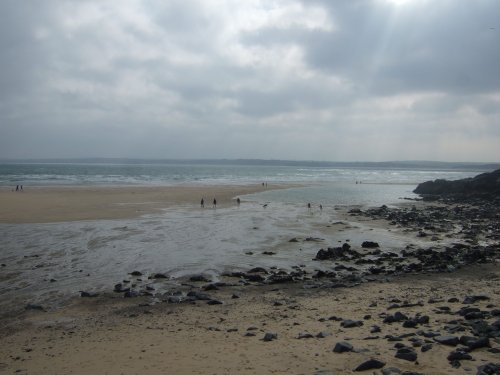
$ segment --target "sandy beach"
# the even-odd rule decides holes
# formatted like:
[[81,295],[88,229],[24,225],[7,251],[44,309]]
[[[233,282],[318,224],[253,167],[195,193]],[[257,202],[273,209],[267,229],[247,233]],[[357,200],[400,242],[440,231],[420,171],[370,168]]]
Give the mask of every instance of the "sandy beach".
[[[385,368],[395,367],[401,370],[425,374],[475,374],[475,368],[482,363],[498,361],[498,353],[491,353],[484,347],[471,353],[474,359],[461,361],[461,368],[453,368],[446,358],[456,347],[439,344],[432,339],[422,336],[422,332],[447,333],[444,329],[456,316],[456,311],[465,306],[484,310],[500,304],[498,289],[500,278],[497,264],[444,275],[424,275],[403,277],[368,283],[353,288],[319,289],[307,290],[298,285],[228,288],[209,292],[224,304],[210,306],[204,301],[184,305],[160,303],[152,306],[148,299],[126,299],[115,297],[80,298],[66,308],[52,312],[28,311],[18,318],[17,323],[1,333],[0,373],[41,374],[228,374],[351,374],[358,365],[371,358],[376,358],[386,363]],[[415,328],[404,328],[401,323],[383,324],[384,317],[398,311],[410,316],[427,315],[430,321]],[[400,343],[415,347],[419,359],[413,362],[396,358],[394,345]],[[333,353],[334,346],[343,340],[352,344],[355,352]],[[470,294],[489,296],[488,300],[467,305],[461,303]],[[362,326],[342,328],[342,321],[347,319],[360,321]],[[262,340],[267,333],[276,333],[277,339],[267,342]],[[429,343],[434,347],[425,353],[421,351],[422,346]],[[394,308],[395,303],[406,303],[409,307]],[[500,343],[490,340],[492,348],[500,348]],[[380,331],[373,334],[373,326],[380,326]],[[391,336],[405,338],[389,340]]]
[[136,217],[173,206],[189,205],[198,207],[202,198],[204,198],[206,207],[212,207],[213,198],[217,198],[217,206],[224,207],[235,203],[234,199],[238,196],[254,193],[268,189],[277,189],[285,186],[264,187],[260,184],[235,186],[231,185],[175,186],[148,187],[144,186],[108,187],[24,187],[23,192],[16,192],[9,188],[3,188],[0,192],[0,223],[40,223],[83,220],[116,219]]
[[[183,280],[178,289],[164,294],[127,292],[126,284],[101,292],[76,296],[55,307],[27,305],[4,314],[0,326],[0,374],[322,374],[348,374],[370,359],[378,360],[361,373],[393,374],[476,374],[478,366],[499,362],[500,341],[498,337],[500,305],[498,261],[453,268],[454,272],[429,272],[435,262],[430,260],[419,273],[404,265],[407,273],[391,271],[372,267],[370,277],[351,277],[349,282],[332,274],[320,273],[308,276],[298,265],[296,273],[285,273],[273,268],[226,275],[216,281],[203,277]],[[198,206],[200,197],[217,197],[220,206],[234,205],[233,197],[262,190],[262,185],[248,186],[149,188],[49,188],[29,189],[22,193],[3,191],[0,195],[1,223],[59,222],[76,220],[132,218],[169,207]],[[379,218],[380,211],[351,214],[346,210],[337,213],[343,222],[329,222],[326,218],[307,213],[300,220],[311,220],[327,234],[346,236],[343,231],[364,228],[365,233],[374,233],[382,228],[387,235],[399,232],[414,239],[418,229],[396,227]],[[147,286],[151,277],[138,273],[123,281],[142,288]],[[344,246],[345,251],[379,265],[368,250],[353,252]],[[322,240],[297,238],[286,247],[301,246]],[[433,208],[418,204],[422,214]],[[8,277],[8,267],[2,266],[3,277]],[[440,242],[429,237],[424,238],[430,244]],[[448,359],[452,351],[459,359]],[[322,226],[313,220],[326,220]]]

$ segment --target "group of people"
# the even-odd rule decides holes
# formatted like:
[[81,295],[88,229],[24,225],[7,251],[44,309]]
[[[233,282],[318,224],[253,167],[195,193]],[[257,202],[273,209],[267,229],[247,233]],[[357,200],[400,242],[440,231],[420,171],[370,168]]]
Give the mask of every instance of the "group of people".
[[[23,191],[23,185],[16,185],[15,191],[17,192],[19,191]],[[13,190],[14,192],[14,189]]]
[[[307,203],[307,206],[308,210],[311,210],[312,207],[311,203]],[[322,204],[318,204],[320,205],[318,206],[321,212],[323,209],[323,208]]]
[[[200,204],[202,209],[203,208],[205,207],[205,203],[204,198],[202,198]],[[217,204],[217,201],[215,197],[213,200],[213,208],[216,208]],[[239,197],[238,197],[236,201],[237,201],[238,206],[240,205],[241,201]]]

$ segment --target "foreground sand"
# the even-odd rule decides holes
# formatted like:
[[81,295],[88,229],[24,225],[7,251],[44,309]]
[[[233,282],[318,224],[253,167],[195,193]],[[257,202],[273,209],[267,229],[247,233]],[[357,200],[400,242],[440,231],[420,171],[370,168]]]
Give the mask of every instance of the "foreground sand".
[[0,190],[0,223],[40,223],[83,220],[117,219],[137,217],[149,213],[155,212],[174,205],[199,205],[201,198],[205,198],[206,207],[212,207],[213,197],[217,197],[217,205],[221,207],[233,204],[236,196],[254,193],[268,189],[284,188],[290,186],[282,186],[264,187],[260,184],[235,186],[225,185],[212,186],[208,185],[199,186],[137,187],[53,187],[25,188],[23,192],[14,192],[9,189]]
[[[438,344],[424,354],[417,348],[418,362],[410,362],[395,358],[394,342],[387,341],[383,336],[417,332],[415,328],[403,328],[400,323],[382,324],[382,314],[400,311],[411,316],[418,313],[430,315],[430,322],[417,329],[442,332],[444,324],[457,316],[444,313],[439,307],[448,306],[453,311],[461,309],[464,296],[472,294],[488,295],[491,299],[472,305],[483,309],[500,303],[499,287],[500,275],[497,265],[475,266],[452,274],[407,276],[364,284],[353,288],[321,289],[306,290],[299,284],[252,287],[230,287],[209,293],[225,303],[212,306],[203,301],[187,305],[161,303],[151,306],[146,299],[125,299],[116,297],[77,298],[71,306],[52,312],[28,311],[1,330],[0,373],[41,374],[313,374],[347,374],[366,359],[377,358],[404,371],[416,371],[423,374],[475,374],[477,365],[487,362],[498,362],[498,355],[479,349],[471,353],[476,361],[463,361],[460,368],[453,368],[445,358],[454,348]],[[359,351],[339,354],[331,352],[336,343],[347,339]],[[333,316],[345,319],[363,320],[363,327],[342,328],[339,321],[329,320]],[[411,303],[423,302],[421,306],[387,310],[394,300]],[[298,339],[299,334],[306,332],[314,335],[325,331],[329,337]],[[265,343],[262,339],[267,332],[277,333],[277,340]],[[371,325],[380,325],[381,333],[370,334]],[[446,302],[453,297],[458,298],[460,302]],[[247,332],[253,332],[256,336],[245,336]],[[492,341],[492,346],[498,348],[499,344]],[[240,295],[238,299],[231,298],[233,294]],[[431,298],[440,302],[430,303]],[[372,374],[374,370],[362,372]]]

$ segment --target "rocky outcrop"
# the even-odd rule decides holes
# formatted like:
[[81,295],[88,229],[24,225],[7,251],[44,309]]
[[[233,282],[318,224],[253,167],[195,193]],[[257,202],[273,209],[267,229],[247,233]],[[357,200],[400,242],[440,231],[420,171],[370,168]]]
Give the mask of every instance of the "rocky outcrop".
[[429,181],[419,184],[414,191],[414,193],[424,196],[446,196],[469,197],[486,197],[491,196],[500,197],[500,169],[493,172],[481,174],[475,177],[453,181],[438,179],[433,181]]

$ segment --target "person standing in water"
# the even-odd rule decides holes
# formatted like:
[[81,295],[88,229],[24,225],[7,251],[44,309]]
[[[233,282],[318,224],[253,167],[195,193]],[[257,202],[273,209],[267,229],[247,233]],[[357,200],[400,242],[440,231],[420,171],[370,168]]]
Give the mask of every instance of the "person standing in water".
[[201,201],[200,205],[201,203],[201,208],[204,208],[204,197],[203,199],[202,197]]
[[213,200],[213,207],[216,208],[217,202],[215,197]]
[[239,206],[241,202],[239,197],[238,196],[237,201],[238,206]]

